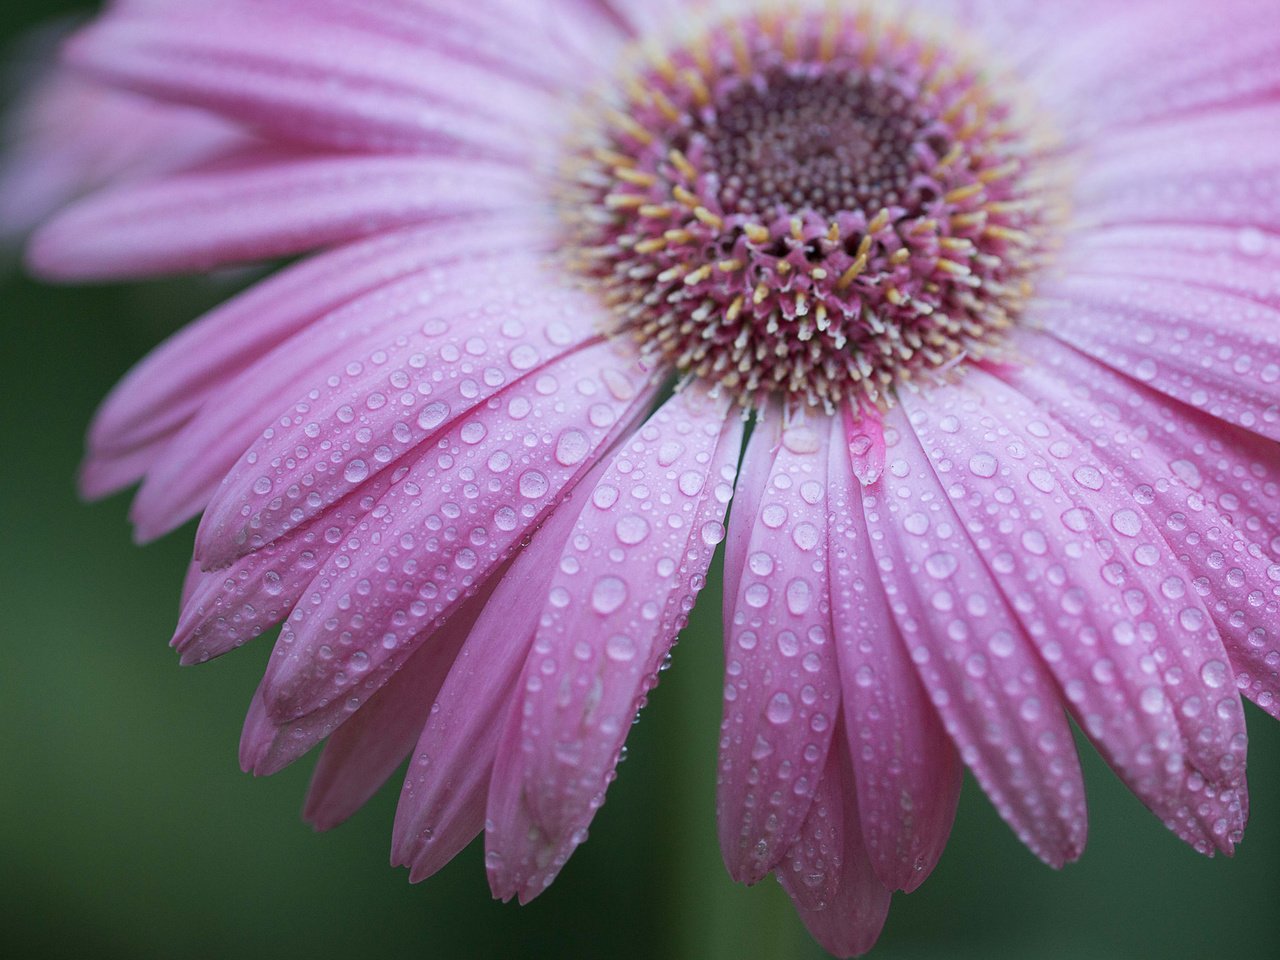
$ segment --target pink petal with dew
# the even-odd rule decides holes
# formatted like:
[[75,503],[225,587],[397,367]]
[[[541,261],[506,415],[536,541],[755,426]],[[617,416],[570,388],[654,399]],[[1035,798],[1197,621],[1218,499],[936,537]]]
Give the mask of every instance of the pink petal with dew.
[[[82,476],[82,488],[87,496],[102,496],[139,479],[163,446],[215,397],[226,400],[228,384],[325,317],[328,326],[351,319],[336,313],[337,309],[402,278],[470,253],[540,246],[535,228],[507,217],[479,217],[410,228],[365,240],[307,259],[258,283],[186,327],[148,355],[113,390],[98,411],[89,432],[88,453]],[[322,335],[340,349],[343,329]]]
[[1170,281],[1074,276],[1047,285],[1033,308],[1032,320],[1038,327],[1138,381],[1213,416],[1274,440],[1280,439],[1280,312],[1247,298]]
[[296,254],[409,225],[471,214],[522,209],[532,198],[532,180],[526,172],[484,161],[429,157],[315,155],[262,148],[242,154],[236,164],[183,173],[158,181],[113,188],[72,205],[35,233],[28,254],[30,266],[38,274],[53,280],[80,281],[135,277],[151,274],[210,270],[224,264],[250,262]]
[[404,761],[418,740],[438,694],[462,646],[492,592],[492,584],[487,584],[440,627],[386,684],[328,738],[312,777],[303,816],[319,830],[328,830],[346,820],[363,806]]
[[1280,714],[1280,633],[1275,625],[1280,606],[1280,486],[1268,479],[1269,465],[1277,455],[1276,447],[1246,435],[1238,437],[1195,411],[1177,408],[1161,397],[1055,342],[1031,335],[1026,345],[1054,374],[1019,372],[1013,380],[1017,389],[1090,444],[1103,465],[1131,489],[1135,508],[1149,515],[1190,578],[1174,573],[1161,583],[1161,593],[1174,600],[1197,595],[1214,599],[1204,605],[1221,636],[1233,670],[1212,659],[1202,669],[1202,678],[1213,690],[1231,681],[1266,712]]
[[336,149],[366,151],[447,151],[517,160],[562,112],[549,92],[463,58],[455,58],[438,45],[428,52],[422,43],[357,28],[333,18],[315,17],[298,6],[284,14],[264,4],[225,2],[188,9],[179,17],[160,15],[105,16],[74,37],[66,52],[70,63],[100,80],[167,101],[201,107],[264,132],[269,138],[305,142]]
[[530,901],[549,885],[582,839],[614,776],[623,742],[703,584],[717,545],[724,537],[723,517],[732,493],[743,428],[730,398],[709,396],[703,387],[693,384],[677,394],[619,449],[579,513],[575,530],[558,559],[511,712],[513,722],[499,748],[489,798],[487,840],[490,885],[496,897]]
[[[245,451],[210,504],[196,539],[196,555],[209,567],[221,566],[275,539],[317,514],[509,384],[539,372],[547,363],[568,353],[594,334],[602,308],[592,295],[559,282],[538,255],[518,255],[474,261],[403,282],[381,298],[378,309],[409,335],[378,345],[366,356],[344,349],[348,362],[326,379],[312,379],[313,389],[286,428],[271,427]],[[602,391],[608,402],[619,402],[613,391],[631,395],[635,389],[624,379]]]
[[[881,933],[890,907],[891,894],[872,868],[872,859],[861,842],[866,828],[860,821],[855,775],[844,750],[830,751],[821,782],[796,846],[783,861],[792,870],[779,869],[779,877],[810,934],[827,950],[837,957],[858,957],[871,949]],[[815,888],[824,891],[833,886],[832,893],[815,897]],[[847,734],[837,727],[837,742],[842,742]],[[824,875],[824,883],[812,884],[813,876]]]
[[[1238,695],[1214,673],[1227,674],[1226,653],[1203,605],[1196,596],[1171,598],[1162,586],[1182,566],[1168,550],[1155,524],[1140,510],[1127,485],[1108,475],[1096,455],[1059,423],[1002,382],[977,369],[962,384],[936,388],[924,396],[902,397],[911,425],[947,489],[951,505],[995,577],[1004,599],[1033,641],[1083,730],[1134,792],[1179,836],[1205,853],[1216,847],[1229,852],[1243,823],[1238,795],[1244,795],[1244,721]],[[1028,722],[1059,706],[1056,695],[1051,702],[1022,701],[1018,716]]]
[[669,34],[674,26],[686,25],[691,12],[707,13],[714,4],[713,0],[593,0],[576,0],[575,6],[586,7],[592,6],[608,10],[624,27],[631,34],[638,37]]
[[[284,627],[265,680],[266,697],[277,723],[304,716],[327,704],[359,698],[402,662],[423,630],[448,615],[460,596],[500,563],[590,465],[594,457],[649,404],[654,388],[627,345],[607,343],[586,348],[503,392],[432,444],[433,453],[414,464],[407,476],[384,495],[370,515],[367,529],[351,535],[341,551],[322,567]],[[620,375],[628,388],[620,397],[607,390],[609,375]],[[349,661],[357,650],[367,655],[359,683]]]
[[843,728],[848,740],[833,749],[847,749],[851,758],[865,854],[883,886],[909,892],[917,888],[936,866],[951,830],[962,784],[962,766],[913,666],[880,583],[863,512],[861,484],[853,477],[848,449],[850,432],[860,428],[837,416],[832,423],[828,477],[828,549],[833,633],[842,691]]
[[763,469],[751,461],[763,460],[771,464],[754,515],[735,511],[730,525],[749,527],[750,535],[732,539],[732,550],[745,549],[745,557],[736,555],[725,565],[740,575],[736,582],[726,582],[726,606],[734,611],[726,623],[724,705],[718,768],[717,815],[722,855],[733,879],[751,884],[765,877],[792,845],[806,817],[825,763],[839,707],[839,685],[833,645],[827,567],[827,473],[829,417],[815,415],[787,425],[780,407],[772,405],[756,428],[746,450],[747,473],[757,477]]
[[[283,620],[315,576],[339,549],[353,549],[351,535],[359,525],[361,537],[369,534],[370,515],[389,488],[409,477],[411,484],[416,471],[431,469],[421,461],[438,456],[430,439],[457,427],[460,419],[491,398],[496,379],[492,377],[482,396],[478,387],[467,390],[468,402],[456,404],[440,421],[435,432],[409,448],[389,469],[378,469],[333,504],[276,539],[238,558],[230,567],[210,572],[185,605],[172,644],[183,653],[183,663],[200,662],[232,650]],[[543,365],[521,373],[517,381],[540,375],[546,365],[570,351],[568,346],[543,358]],[[612,390],[626,391],[625,379],[616,372],[607,370],[603,373]],[[416,369],[424,365],[412,361],[410,366]],[[501,455],[490,466],[503,463]]]
[[[829,751],[808,812],[794,841],[776,866],[776,876],[799,910],[819,911],[825,909],[838,894],[841,885],[846,843],[846,826],[845,804],[856,804],[856,797],[844,797],[840,766],[848,766],[848,759],[843,755],[843,737],[842,724],[837,724],[833,748]],[[854,836],[850,846],[856,850],[861,838]]]
[[[469,497],[480,492],[466,477],[495,453],[491,445],[468,451],[456,436],[447,439],[398,486],[392,488],[312,582],[283,631],[259,692],[270,728],[259,724],[242,739],[242,763],[260,773],[272,773],[301,756],[378,690],[444,619],[505,561],[522,537],[544,517],[562,491],[577,481],[582,469],[542,468],[538,450],[524,456],[507,476],[481,472],[492,481],[467,506],[462,530],[455,524],[463,512],[455,496]],[[630,408],[614,429],[593,428],[580,455],[588,463],[595,447],[606,446],[630,425],[637,411]],[[374,579],[384,586],[379,603],[354,609],[353,595],[371,594]],[[508,400],[518,405],[528,398],[517,389]],[[652,393],[646,389],[633,406],[643,408]],[[585,351],[597,371],[605,358]],[[451,534],[443,540],[431,532],[437,524]],[[332,645],[344,635],[349,640],[337,653]],[[576,461],[582,441],[574,439],[572,456]],[[379,543],[395,545],[375,556]],[[563,457],[567,449],[563,442],[555,445]],[[492,422],[495,433],[507,425]],[[398,571],[393,580],[382,571]]]
[[1158,125],[1136,128],[1092,145],[1089,163],[1079,165],[1072,194],[1074,220],[1091,228],[1143,224],[1175,224],[1280,229],[1280,123],[1280,102],[1225,111],[1212,111]]
[[1124,130],[1177,116],[1260,101],[1280,91],[1280,12],[1271,0],[1244,0],[1210,7],[1193,1],[1108,4],[1088,23],[1066,4],[1038,5],[1068,8],[1063,12],[1075,14],[1031,67],[1028,79],[1046,105],[1075,137],[1092,138],[1102,130]]
[[[1161,224],[1112,227],[1092,230],[1075,238],[1058,262],[1064,274],[1073,277],[1120,277],[1135,280],[1152,280],[1180,283],[1194,290],[1201,287],[1250,299],[1280,310],[1280,287],[1275,279],[1280,272],[1280,237],[1251,227]],[[1280,382],[1280,366],[1263,366],[1260,376],[1268,383]]]
[[[258,361],[233,381],[159,453],[135,501],[132,515],[141,537],[165,532],[209,505],[211,515],[237,493],[235,481],[251,470],[250,495],[276,505],[291,504],[284,532],[312,517],[370,476],[392,465],[452,420],[477,406],[502,387],[582,343],[590,334],[587,314],[562,324],[527,329],[522,321],[497,322],[489,314],[497,304],[501,282],[520,272],[517,260],[465,259],[445,262],[367,295],[339,309]],[[246,536],[222,561],[264,543],[260,534]],[[275,481],[264,498],[264,477]]]
[[560,556],[577,522],[577,518],[605,467],[603,460],[576,485],[499,578],[492,598],[481,614],[448,675],[414,749],[397,810],[392,846],[392,864],[411,867],[411,882],[417,882],[437,872],[483,829],[485,805],[505,714],[518,695],[517,684],[531,646],[537,622]]
[[881,580],[913,663],[953,742],[996,808],[1023,843],[1055,868],[1077,858],[1085,845],[1086,825],[1083,785],[1073,740],[1052,678],[965,530],[901,406],[886,414],[887,473],[881,483],[864,491],[863,506]]
[[359,542],[351,539],[354,530],[365,534],[372,513],[389,488],[408,477],[419,460],[434,454],[428,446],[391,471],[383,471],[310,522],[235,562],[232,566],[202,574],[192,580],[171,645],[180,652],[183,664],[201,663],[235,649],[284,620],[322,567],[339,551]]

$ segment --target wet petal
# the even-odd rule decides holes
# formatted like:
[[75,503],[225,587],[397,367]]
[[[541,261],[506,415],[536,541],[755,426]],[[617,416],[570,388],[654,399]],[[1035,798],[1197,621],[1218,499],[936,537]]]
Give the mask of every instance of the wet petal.
[[431,54],[431,69],[423,69],[423,37],[412,43],[384,32],[362,29],[350,18],[324,17],[324,10],[297,5],[273,12],[268,4],[189,5],[180,17],[147,14],[103,18],[78,35],[67,51],[71,63],[99,78],[164,100],[203,107],[282,139],[302,140],[339,149],[400,151],[449,148],[516,157],[532,130],[545,129],[554,105],[545,92],[462,58],[455,58],[438,44]]
[[[408,275],[481,251],[540,247],[534,229],[507,219],[475,218],[464,224],[435,224],[382,235],[310,258],[258,283],[186,327],[148,355],[113,390],[101,406],[90,429],[82,487],[90,496],[102,496],[141,477],[168,443],[203,407],[223,404],[249,386],[279,380],[284,370],[297,370],[290,353],[275,352],[322,320],[340,327],[324,336],[338,350],[351,317],[337,314],[338,309]],[[241,376],[251,368],[257,371],[247,384]]]
[[[903,397],[911,424],[946,486],[951,504],[994,575],[1009,609],[1013,610],[1060,686],[1082,728],[1134,792],[1181,837],[1206,852],[1216,846],[1228,851],[1242,824],[1237,792],[1243,789],[1243,715],[1235,689],[1215,690],[1206,681],[1210,662],[1226,666],[1221,640],[1199,598],[1170,598],[1160,586],[1178,565],[1149,518],[1139,511],[1124,487],[1104,471],[1095,456],[1060,424],[993,377],[975,370],[962,385],[935,388],[925,397]],[[1030,721],[1058,706],[1056,695],[1051,703],[1023,700],[1017,717]]]
[[[614,343],[586,349],[498,396],[484,411],[452,428],[371,511],[367,523],[319,571],[283,629],[265,680],[266,697],[277,723],[304,716],[329,704],[364,698],[410,655],[421,632],[453,609],[462,596],[499,564],[592,462],[597,453],[643,409],[651,396],[645,373]],[[621,397],[609,392],[606,383],[617,376],[630,387]],[[350,660],[357,651],[369,657],[366,671],[352,672]]]
[[1035,308],[1035,322],[1059,338],[1133,378],[1211,415],[1275,440],[1280,438],[1280,312],[1248,298],[1168,281],[1073,277],[1052,284]]
[[[483,406],[496,392],[527,377],[536,384],[546,364],[593,336],[601,308],[594,299],[557,282],[536,256],[519,255],[500,260],[480,260],[461,270],[444,270],[403,283],[355,308],[338,326],[374,318],[392,322],[407,335],[377,344],[361,356],[344,349],[345,363],[326,377],[315,376],[303,410],[291,413],[286,429],[272,425],[243,455],[211,503],[196,538],[196,555],[213,568],[270,542],[319,513],[416,448]],[[606,406],[630,399],[635,386],[625,378],[593,387]],[[317,439],[300,445],[295,429]],[[325,337],[317,335],[317,347],[323,349]]]
[[[862,843],[865,827],[861,824],[852,768],[844,751],[834,750],[829,754],[823,779],[801,836],[800,847],[792,851],[787,860],[801,862],[801,871],[818,868],[814,854],[821,852],[823,826],[840,831],[840,856],[834,892],[825,898],[814,898],[813,892],[802,889],[811,874],[780,871],[779,878],[795,902],[799,914],[809,931],[822,946],[837,957],[859,956],[871,950],[884,926],[891,900],[890,890],[880,881],[871,865],[872,861]],[[838,731],[838,740],[845,739],[844,731]]]
[[[1050,865],[1059,866],[1080,856],[1086,833],[1083,784],[1073,741],[1053,680],[972,542],[901,408],[886,417],[887,471],[883,481],[864,495],[863,506],[881,579],[916,670],[958,751],[1001,814],[1027,846]],[[911,533],[919,514],[930,524],[931,536],[923,537]]]
[[489,803],[490,882],[496,897],[530,900],[547,887],[584,836],[611,780],[626,736],[702,586],[715,549],[723,537],[723,517],[731,495],[743,428],[727,397],[710,398],[703,387],[691,386],[676,395],[619,449],[580,514],[573,534],[555,565],[532,650],[521,677],[517,727],[499,751]]
[[750,528],[749,536],[734,538],[730,549],[746,551],[726,562],[727,569],[741,572],[737,583],[726,583],[726,604],[734,612],[726,623],[724,705],[718,771],[717,814],[722,854],[733,878],[743,883],[761,880],[791,847],[806,817],[823,770],[839,707],[839,689],[831,631],[831,615],[827,569],[826,500],[829,418],[821,417],[786,425],[779,405],[769,407],[747,446],[745,474],[757,476],[761,459],[771,465],[754,514],[735,512],[730,525]]
[[[833,418],[828,478],[830,583],[833,628],[839,667],[847,749],[851,758],[865,852],[882,884],[891,889],[914,890],[925,880],[939,860],[954,821],[963,769],[913,666],[880,583],[862,505],[862,487],[853,477],[848,449],[850,427],[840,418]],[[906,528],[914,535],[928,535],[921,518],[913,518]]]

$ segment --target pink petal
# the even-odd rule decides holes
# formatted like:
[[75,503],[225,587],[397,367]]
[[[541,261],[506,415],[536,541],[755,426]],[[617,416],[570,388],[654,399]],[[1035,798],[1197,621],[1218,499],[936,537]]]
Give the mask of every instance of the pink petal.
[[745,456],[748,474],[758,477],[757,459],[772,463],[754,515],[735,511],[730,525],[750,527],[750,536],[731,540],[731,549],[747,551],[726,561],[726,569],[741,573],[738,580],[725,585],[734,611],[726,626],[726,675],[718,773],[717,814],[722,855],[733,879],[753,884],[766,876],[793,843],[805,819],[823,769],[839,707],[839,689],[832,635],[827,569],[826,495],[829,417],[811,417],[809,422],[783,425],[781,408],[771,406],[751,437]]
[[[101,495],[139,479],[163,446],[215,396],[226,400],[228,384],[280,346],[348,303],[404,277],[477,251],[534,243],[532,231],[507,218],[480,218],[468,221],[433,224],[379,236],[310,258],[258,283],[180,331],[146,357],[113,390],[99,410],[91,427],[83,483],[90,495]],[[339,347],[341,342],[331,334],[325,340]]]
[[[1209,288],[1253,300],[1280,310],[1280,289],[1274,281],[1280,266],[1280,238],[1253,228],[1203,225],[1192,226],[1158,224],[1114,227],[1090,231],[1075,239],[1060,262],[1065,272],[1070,276],[1096,275],[1151,279]],[[1270,369],[1265,379],[1280,380],[1280,370]]]
[[[283,629],[264,682],[267,702],[277,723],[308,715],[328,704],[361,702],[403,662],[424,630],[450,613],[463,594],[501,563],[606,446],[647,405],[654,389],[633,359],[629,344],[606,343],[585,349],[548,368],[534,380],[514,385],[433,444],[433,452],[414,465],[404,479],[387,492],[369,515],[368,529],[351,534],[341,553],[322,566]],[[628,390],[610,393],[606,384],[620,375]],[[358,653],[366,659],[354,670],[351,658]]]
[[[603,308],[593,296],[559,282],[537,255],[488,258],[399,284],[373,301],[373,311],[361,303],[349,311],[366,324],[370,315],[395,321],[396,334],[358,354],[348,347],[342,351],[345,362],[298,390],[306,409],[291,413],[286,430],[272,425],[243,455],[209,505],[196,540],[196,554],[209,568],[222,565],[273,540],[310,519],[472,411],[481,408],[494,393],[520,380],[545,376],[543,368],[593,335]],[[299,445],[309,431],[325,441]],[[343,331],[352,323],[344,317],[337,325]],[[631,391],[625,380],[613,390]],[[320,332],[316,340],[322,348],[327,338]]]
[[[954,510],[997,578],[1002,595],[1056,678],[1079,723],[1131,789],[1181,837],[1203,850],[1231,848],[1232,834],[1242,828],[1237,792],[1243,791],[1244,715],[1235,689],[1214,690],[1213,664],[1226,676],[1226,653],[1198,597],[1169,598],[1165,584],[1182,565],[1165,549],[1159,532],[1123,484],[1108,476],[1096,457],[1062,426],[997,379],[976,369],[962,384],[902,398],[912,426],[945,484]],[[1051,702],[1022,701],[1018,716],[1029,721],[1058,706],[1056,695]]]
[[917,888],[936,866],[951,830],[962,781],[962,769],[954,749],[912,665],[879,580],[863,512],[861,484],[853,480],[847,434],[861,428],[833,418],[828,478],[830,583],[833,627],[841,682],[845,733],[852,763],[865,852],[883,886],[909,892]]
[[[286,530],[309,519],[360,482],[350,464],[366,463],[369,476],[391,465],[517,377],[530,375],[523,362],[542,364],[581,343],[590,334],[588,313],[569,323],[527,331],[522,324],[501,324],[488,312],[503,307],[494,283],[541,264],[522,260],[525,254],[465,260],[465,243],[454,262],[444,261],[341,307],[256,362],[225,387],[157,456],[131,511],[141,537],[167,532],[209,504],[211,516],[237,492],[236,480],[250,475],[248,496],[274,505],[291,504]],[[263,463],[273,465],[277,485],[262,496]],[[263,542],[252,537],[220,560]],[[334,462],[334,449],[347,455],[343,471]]]
[[385,685],[329,737],[313,774],[303,816],[319,830],[328,830],[343,822],[365,804],[407,757],[420,736],[438,694],[462,646],[492,591],[491,585],[486,585],[424,644]]
[[[838,957],[860,956],[873,947],[885,923],[891,900],[890,890],[878,879],[862,841],[865,829],[859,818],[859,803],[855,797],[854,776],[849,760],[842,750],[832,750],[798,846],[786,858],[792,864],[799,863],[800,873],[779,870],[779,878],[796,905],[799,914],[812,936],[827,950]],[[832,870],[831,858],[822,856],[822,834],[824,825],[839,830],[840,854],[834,892],[824,899],[816,899],[802,888],[818,867],[818,858],[827,861],[826,870]],[[843,741],[846,735],[840,730],[836,738]]]
[[[845,796],[840,767],[850,765],[840,748],[843,732],[838,725],[836,735],[836,748],[828,751],[824,771],[819,781],[808,813],[794,842],[776,866],[777,878],[800,911],[823,911],[839,893],[842,878],[846,843],[846,805],[857,806],[857,797]],[[850,845],[855,851],[860,845],[860,838],[855,836]]]
[[180,652],[183,664],[201,663],[231,651],[283,621],[311,584],[318,568],[330,562],[334,555],[352,542],[353,531],[362,536],[368,531],[372,512],[390,487],[410,475],[410,466],[433,453],[428,447],[397,470],[381,473],[313,520],[239,560],[230,567],[205,573],[192,579],[171,645]]
[[703,387],[694,385],[678,393],[620,448],[579,514],[576,528],[555,568],[512,712],[519,720],[499,748],[488,805],[489,878],[495,897],[531,900],[545,889],[583,838],[611,780],[627,733],[703,584],[717,544],[723,539],[723,516],[731,495],[743,428],[729,397],[710,398]]
[[7,124],[5,156],[0,157],[0,237],[26,234],[76,198],[105,185],[165,173],[198,163],[244,143],[244,133],[202,111],[165,105],[121,91],[102,88],[64,70],[54,70],[33,87]]
[[236,164],[175,175],[164,180],[114,188],[70,206],[34,235],[28,254],[31,268],[49,280],[85,281],[187,271],[206,271],[221,265],[291,255],[412,224],[477,213],[517,209],[528,202],[530,182],[526,173],[482,161],[429,157],[315,155],[264,149],[243,153]]
[[1034,309],[1036,325],[1129,376],[1198,409],[1272,439],[1280,439],[1280,312],[1249,299],[1179,283],[1151,280],[1136,288],[1132,279],[1070,277],[1048,287]]
[[1095,136],[1099,128],[1124,130],[1179,115],[1208,113],[1228,105],[1261,101],[1280,90],[1280,16],[1271,0],[1243,0],[1211,7],[1187,0],[1154,3],[1106,4],[1087,20],[1075,4],[1053,4],[1076,17],[1067,22],[1033,68],[1031,80],[1065,126],[1083,136]]
[[[409,40],[418,48],[439,49],[458,59],[483,64],[489,69],[545,86],[582,82],[584,62],[600,65],[609,63],[608,54],[615,51],[619,40],[615,28],[602,35],[598,18],[582,24],[579,7],[599,5],[589,0],[577,4],[571,16],[560,15],[561,0],[482,0],[465,3],[425,4],[418,0],[382,0],[376,5],[345,0],[266,0],[278,9],[315,16],[399,41]],[[588,51],[584,40],[572,49],[565,48],[561,20],[573,22],[579,34],[589,34],[595,46]]]
[[1280,124],[1280,104],[1269,103],[1227,111],[1212,111],[1162,125],[1140,128],[1110,138],[1081,169],[1075,183],[1073,204],[1077,218],[1090,227],[1144,223],[1196,224],[1280,229],[1280,138],[1273,134]]
[[438,871],[483,829],[486,797],[505,715],[518,698],[518,684],[558,560],[604,467],[603,461],[580,481],[498,580],[497,586],[451,669],[419,739],[402,791],[393,833],[392,862],[409,866],[414,883]]
[[952,740],[999,812],[1025,844],[1050,865],[1059,866],[1080,856],[1086,833],[1083,785],[1073,742],[1054,683],[957,516],[941,482],[900,406],[886,415],[887,473],[880,483],[865,491],[863,502],[874,554],[890,605],[918,673]]
[[[1201,595],[1215,598],[1206,608],[1223,639],[1238,688],[1267,712],[1280,714],[1280,634],[1274,622],[1280,603],[1280,488],[1266,479],[1278,453],[1274,445],[1239,432],[1234,433],[1204,416],[1176,406],[1050,339],[1027,336],[1025,349],[1051,368],[1055,376],[1045,376],[1042,368],[1031,368],[1015,377],[1018,390],[1037,402],[1080,437],[1089,439],[1110,473],[1125,477],[1138,507],[1148,514],[1191,578],[1172,573],[1161,585],[1161,592],[1170,597]],[[1205,681],[1230,682],[1219,660],[1202,669]]]
[[299,140],[333,148],[378,151],[450,149],[516,159],[534,135],[547,131],[556,104],[544,91],[453,55],[438,47],[425,51],[423,39],[411,42],[334,18],[310,15],[304,6],[274,13],[264,4],[226,2],[188,7],[181,16],[147,15],[104,17],[79,34],[66,51],[72,64],[100,79],[167,101],[199,106],[261,130],[274,139]]

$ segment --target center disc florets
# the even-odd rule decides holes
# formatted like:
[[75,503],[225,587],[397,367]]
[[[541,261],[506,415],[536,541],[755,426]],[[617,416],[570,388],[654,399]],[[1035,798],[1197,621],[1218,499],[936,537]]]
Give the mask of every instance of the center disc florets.
[[883,403],[891,386],[916,372],[985,352],[1020,311],[1036,261],[1043,210],[1028,169],[1035,161],[1008,105],[994,99],[973,65],[902,29],[864,16],[830,12],[751,17],[716,26],[682,49],[653,55],[625,81],[587,144],[575,149],[566,207],[581,271],[602,284],[618,327],[681,372],[719,383],[750,405],[773,393],[829,408],[847,396]]

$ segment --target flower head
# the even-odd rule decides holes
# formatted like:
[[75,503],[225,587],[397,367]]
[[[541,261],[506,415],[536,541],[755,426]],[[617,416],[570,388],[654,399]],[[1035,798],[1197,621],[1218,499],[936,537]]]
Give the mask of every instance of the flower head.
[[106,402],[92,430],[84,486],[95,494],[143,480],[133,512],[141,538],[157,536],[204,511],[174,643],[186,663],[209,660],[283,624],[241,741],[245,769],[273,773],[325,740],[306,813],[320,827],[341,822],[411,756],[395,824],[393,858],[422,879],[483,831],[494,894],[528,901],[553,881],[602,805],[630,724],[652,686],[724,540],[726,657],[717,818],[726,866],[742,882],[777,873],[815,937],[842,956],[871,948],[895,890],[915,890],[937,862],[951,827],[963,763],[1027,847],[1056,867],[1082,853],[1087,818],[1070,717],[1146,805],[1197,850],[1231,852],[1247,821],[1243,696],[1278,714],[1280,589],[1280,301],[1274,285],[1280,224],[1280,13],[1270,0],[1236,0],[1210,13],[1195,4],[920,0],[891,15],[869,5],[589,1],[225,0],[215,6],[129,7],[99,20],[70,45],[70,61],[100,82],[217,114],[252,135],[217,160],[103,192],[68,208],[34,238],[31,261],[44,274],[73,280],[191,270],[320,250],[207,315],[143,362]]

